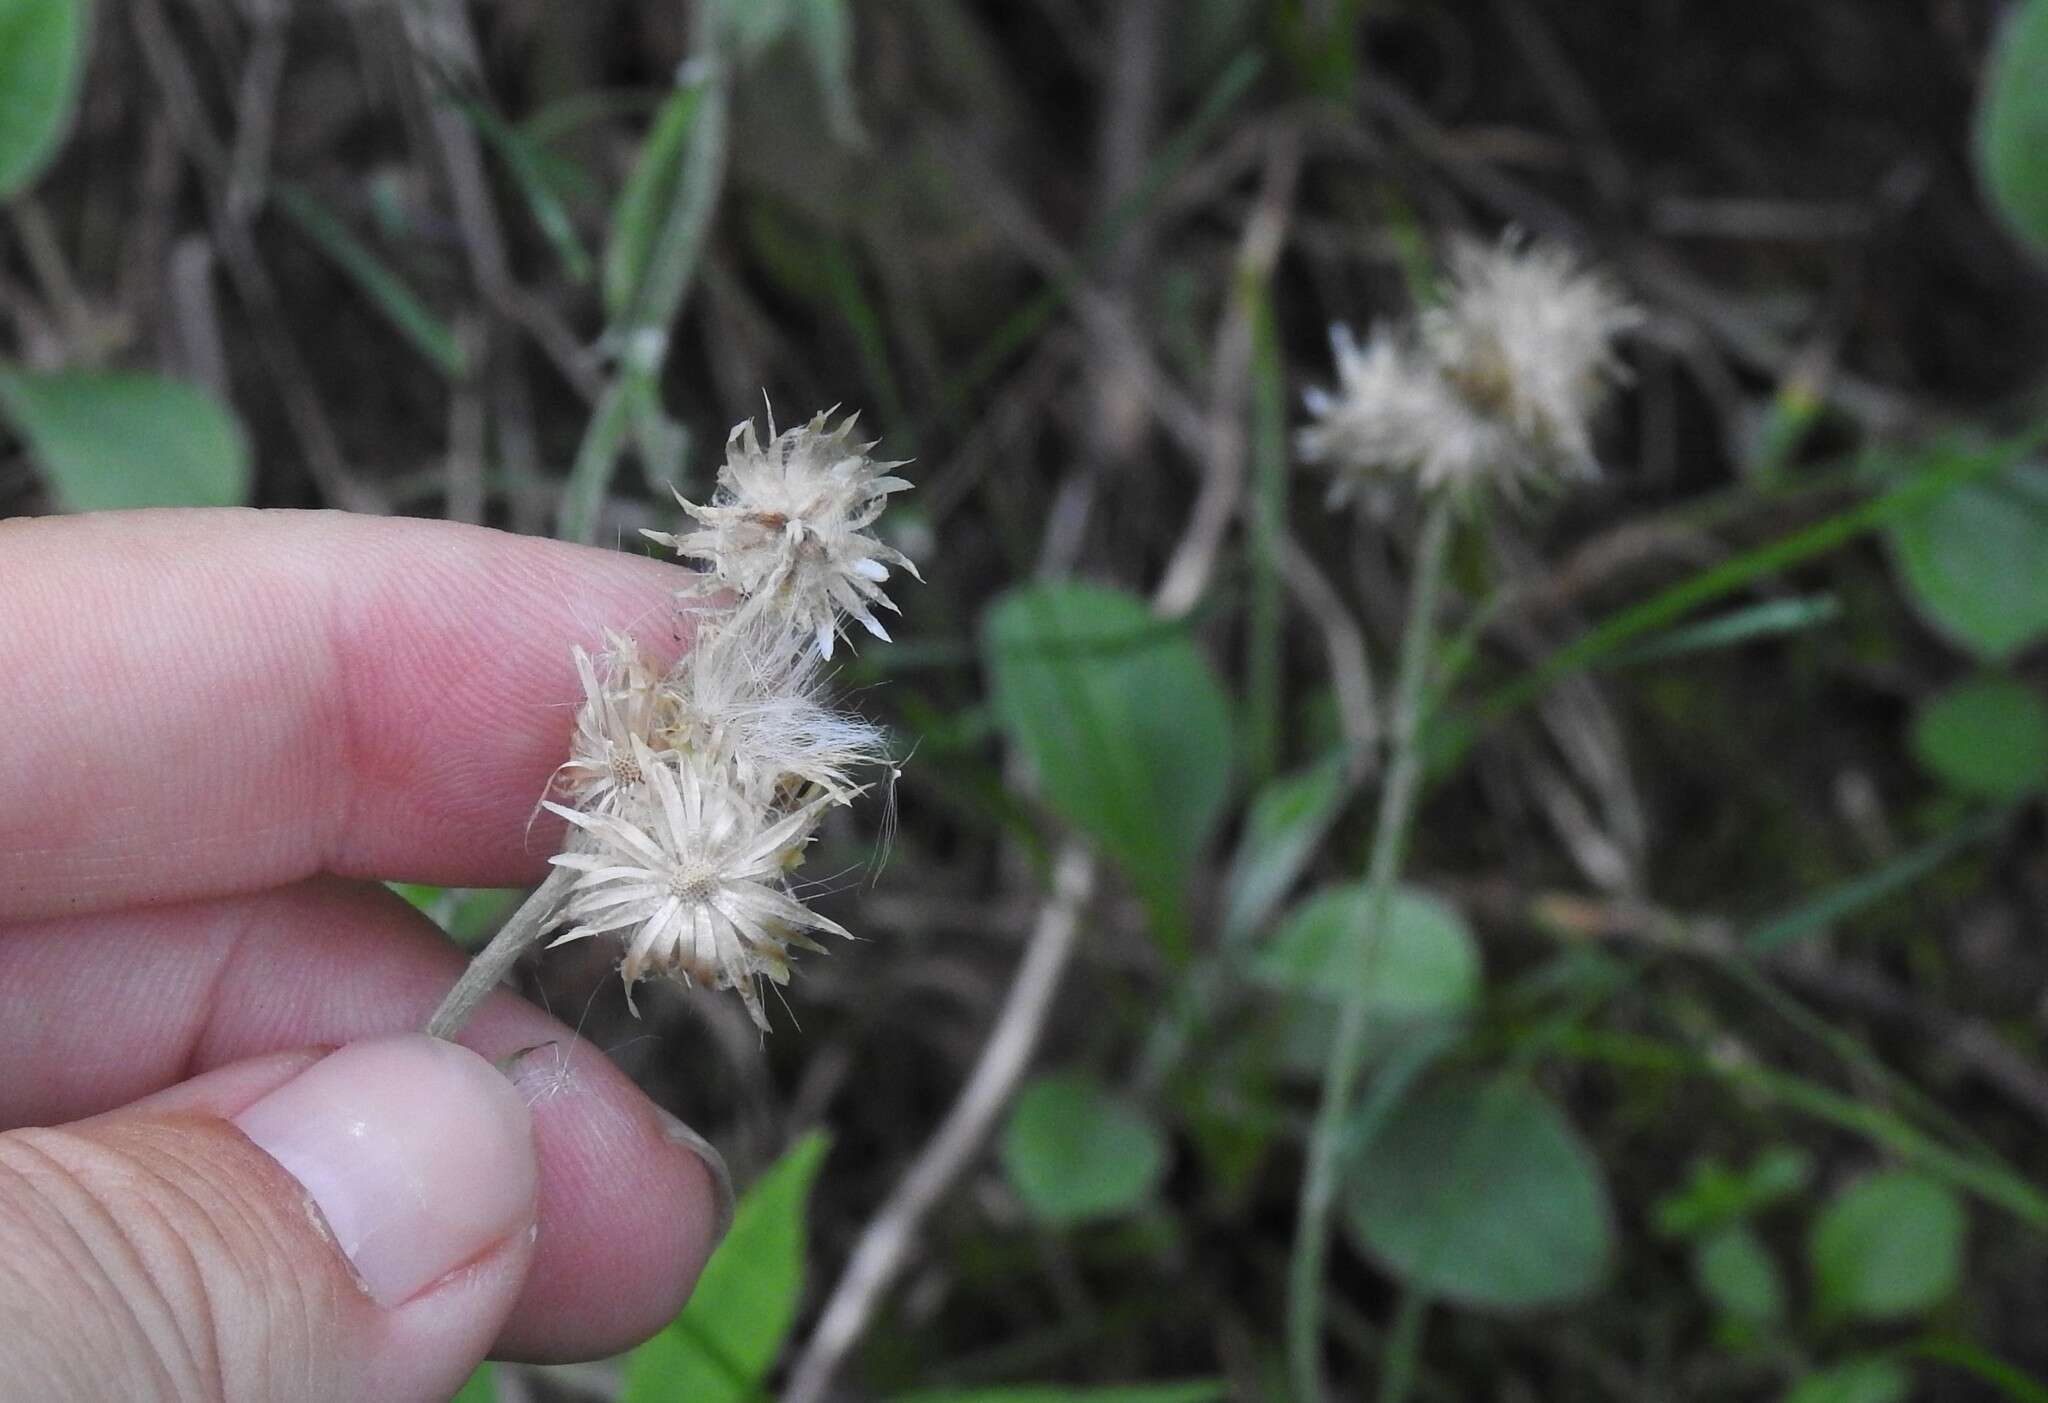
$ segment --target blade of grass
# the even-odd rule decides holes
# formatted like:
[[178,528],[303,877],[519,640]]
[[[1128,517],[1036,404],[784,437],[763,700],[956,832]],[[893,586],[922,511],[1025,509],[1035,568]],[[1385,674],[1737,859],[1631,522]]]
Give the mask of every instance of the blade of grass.
[[1247,542],[1251,579],[1247,645],[1248,671],[1246,738],[1249,777],[1254,786],[1271,778],[1284,762],[1282,738],[1285,730],[1283,678],[1284,596],[1280,562],[1289,495],[1286,370],[1266,284],[1246,292],[1255,299],[1250,452],[1251,480]]
[[1150,207],[1160,191],[1191,162],[1208,138],[1232,112],[1265,65],[1262,56],[1248,51],[1232,62],[1217,79],[1187,123],[1161,148],[1146,177],[1132,194],[1107,212],[1085,236],[1070,274],[1054,281],[1012,314],[985,341],[936,397],[936,408],[915,426],[914,438],[927,440],[935,429],[951,424],[967,401],[1003,368],[1015,353],[1034,338],[1066,304],[1082,277],[1130,224]]
[[2013,1403],[2048,1403],[2048,1386],[2015,1365],[1992,1355],[1970,1341],[1953,1336],[1931,1335],[1907,1345],[1907,1352],[1924,1359],[1956,1368],[1988,1384]]
[[[594,410],[564,489],[557,536],[586,544],[593,539],[638,402],[656,394],[668,353],[669,333],[692,284],[723,186],[728,154],[729,76],[714,50],[689,64],[620,202],[604,269],[605,298],[611,321],[604,338],[620,361]],[[671,173],[664,168],[678,158],[681,165]]]
[[2003,830],[2012,811],[2002,806],[1977,812],[1875,870],[1828,889],[1784,913],[1757,925],[1742,940],[1746,948],[1755,955],[1773,952],[1823,930],[1921,881],[1961,851]]
[[414,349],[450,379],[466,379],[470,368],[452,326],[427,307],[423,300],[328,208],[300,186],[281,182],[271,186],[271,203],[355,283]]
[[1612,669],[1671,659],[1806,630],[1831,622],[1841,614],[1839,601],[1831,594],[1764,601],[1676,629],[1614,653],[1599,666]]
[[1753,1064],[1719,1060],[1653,1038],[1573,1028],[1550,1029],[1542,1049],[1579,1060],[1635,1070],[1707,1077],[1760,1094],[1791,1110],[1865,1138],[1948,1183],[2006,1211],[2036,1230],[2048,1231],[2048,1197],[2007,1165],[1957,1154],[1894,1115],[1783,1072]]
[[583,283],[592,275],[593,263],[560,196],[545,171],[548,158],[527,135],[504,119],[483,100],[449,89],[443,95],[455,104],[502,161],[536,223],[550,243],[572,282]]
[[1536,698],[1560,678],[1595,665],[1631,642],[1669,626],[1701,606],[1761,579],[1831,552],[1922,509],[1955,488],[2007,466],[2048,439],[2047,425],[2007,441],[1998,451],[1976,456],[1959,455],[1847,510],[1734,557],[1612,615],[1520,677],[1502,687],[1465,714],[1445,717],[1432,749],[1461,750],[1472,738]]

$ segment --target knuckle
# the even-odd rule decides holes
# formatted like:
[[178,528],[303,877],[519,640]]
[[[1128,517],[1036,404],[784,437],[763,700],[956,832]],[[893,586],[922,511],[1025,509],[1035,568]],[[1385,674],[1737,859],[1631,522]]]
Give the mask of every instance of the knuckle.
[[[297,1184],[226,1124],[193,1116],[178,1123],[111,1120],[80,1128],[24,1130],[0,1135],[0,1311],[24,1323],[0,1344],[0,1394],[58,1399],[128,1397],[230,1403],[293,1395],[291,1385],[332,1359],[332,1345],[315,1323],[334,1316],[332,1258]],[[36,1389],[10,1376],[24,1370]],[[309,1264],[308,1242],[320,1253]]]

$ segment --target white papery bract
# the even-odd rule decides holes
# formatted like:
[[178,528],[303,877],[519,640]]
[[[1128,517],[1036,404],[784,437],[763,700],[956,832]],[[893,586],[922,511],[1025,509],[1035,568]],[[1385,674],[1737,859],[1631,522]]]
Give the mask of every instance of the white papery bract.
[[635,754],[636,743],[652,748],[659,758],[670,749],[658,739],[665,728],[665,715],[673,711],[660,675],[649,666],[637,642],[630,637],[607,631],[607,648],[594,659],[581,648],[571,650],[584,693],[571,746],[570,759],[557,771],[578,807],[592,813],[611,813],[646,784],[645,771]]
[[707,562],[717,583],[738,592],[749,608],[765,609],[813,641],[822,657],[830,659],[845,616],[858,620],[870,633],[886,641],[890,637],[873,610],[896,608],[881,588],[897,565],[921,579],[909,558],[864,532],[883,512],[889,495],[913,485],[887,471],[902,464],[877,462],[867,455],[875,445],[852,442],[857,416],[850,415],[829,429],[829,410],[803,426],[775,434],[763,445],[751,419],[733,427],[713,502],[700,506],[677,497],[699,528],[682,534],[646,531],[642,534],[683,556]]
[[1641,322],[1641,314],[1604,276],[1582,270],[1568,252],[1509,237],[1493,245],[1463,241],[1452,250],[1452,282],[1446,299],[1407,327],[1376,326],[1363,347],[1341,326],[1331,332],[1339,385],[1334,392],[1310,390],[1304,400],[1314,422],[1297,433],[1300,457],[1338,473],[1332,501],[1346,501],[1359,483],[1411,478],[1419,491],[1471,495],[1488,486],[1517,497],[1525,487],[1597,476],[1589,425],[1622,369],[1612,347],[1616,336]]
[[734,790],[724,769],[694,756],[664,762],[639,743],[635,755],[646,771],[649,799],[621,813],[590,813],[548,804],[580,831],[580,842],[550,861],[577,873],[562,915],[573,926],[553,943],[617,933],[626,945],[620,972],[628,990],[649,975],[660,974],[717,989],[737,989],[757,1026],[768,1028],[758,989],[759,975],[783,984],[789,978],[789,947],[821,949],[804,931],[848,932],[795,899],[786,888],[786,873],[797,864],[830,797],[821,797],[781,816],[765,814],[749,797]]

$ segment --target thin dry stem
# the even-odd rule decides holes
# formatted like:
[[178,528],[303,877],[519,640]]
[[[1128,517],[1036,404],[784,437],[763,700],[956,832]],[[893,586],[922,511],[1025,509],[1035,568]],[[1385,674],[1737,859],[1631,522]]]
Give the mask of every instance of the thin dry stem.
[[1095,886],[1096,860],[1085,847],[1072,843],[1062,850],[1054,866],[1051,895],[1042,909],[1025,954],[993,1030],[967,1082],[945,1120],[860,1237],[816,1327],[793,1368],[783,1403],[821,1403],[846,1355],[861,1338],[887,1290],[900,1273],[927,1218],[973,1161],[1030,1063],[1062,975],[1074,951],[1082,910]]
[[453,1041],[491,992],[497,988],[523,954],[552,927],[564,896],[576,874],[557,866],[510,917],[482,952],[475,956],[456,985],[447,994],[426,1025],[427,1035]]

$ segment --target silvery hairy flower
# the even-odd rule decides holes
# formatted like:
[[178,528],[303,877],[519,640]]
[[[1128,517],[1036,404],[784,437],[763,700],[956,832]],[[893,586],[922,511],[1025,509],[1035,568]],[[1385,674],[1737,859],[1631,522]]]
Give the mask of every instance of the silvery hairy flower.
[[765,812],[752,798],[733,789],[729,772],[699,756],[662,762],[640,741],[634,754],[647,776],[648,797],[618,813],[593,813],[547,804],[579,831],[576,844],[550,861],[577,873],[562,913],[573,926],[555,944],[616,932],[626,942],[621,974],[628,988],[653,973],[708,987],[738,990],[751,1017],[765,1032],[767,1025],[758,990],[758,976],[787,982],[790,946],[822,949],[803,932],[817,929],[846,937],[843,927],[809,909],[788,892],[786,882],[831,798],[824,795],[788,813]]
[[850,415],[831,429],[829,410],[804,425],[776,434],[762,445],[751,419],[733,427],[712,503],[701,506],[677,497],[698,528],[684,533],[642,532],[683,556],[708,562],[713,578],[755,607],[767,609],[813,640],[821,656],[830,659],[845,616],[859,621],[871,634],[886,641],[889,635],[874,613],[875,606],[896,610],[881,588],[897,565],[920,579],[910,559],[864,532],[883,512],[889,495],[913,485],[887,471],[902,464],[877,462],[867,455],[875,445],[851,442],[857,416]]
[[712,506],[685,505],[698,529],[651,537],[710,566],[684,594],[692,643],[669,667],[656,668],[633,639],[611,632],[599,654],[573,653],[583,693],[568,760],[557,772],[562,801],[544,805],[573,825],[569,844],[552,862],[574,876],[557,917],[572,926],[557,942],[616,935],[624,944],[621,972],[629,994],[640,979],[665,974],[689,984],[739,991],[754,1022],[766,1029],[758,978],[787,981],[792,948],[821,949],[806,932],[847,933],[797,900],[787,880],[826,812],[865,793],[860,771],[889,761],[882,729],[831,704],[825,669],[844,615],[886,638],[871,606],[894,607],[880,590],[892,564],[916,571],[902,555],[865,534],[893,494],[910,485],[851,441],[853,418],[828,428],[829,413],[761,444],[750,423],[734,429]]
[[1490,483],[1513,495],[1526,484],[1597,476],[1588,425],[1622,370],[1611,346],[1616,335],[1640,323],[1641,315],[1605,277],[1581,269],[1571,255],[1557,248],[1526,244],[1511,236],[1492,246],[1465,240],[1453,248],[1449,295],[1410,326],[1376,326],[1363,347],[1341,326],[1331,333],[1339,380],[1336,392],[1312,391],[1304,398],[1314,422],[1299,432],[1296,445],[1304,460],[1339,472],[1331,498],[1344,501],[1359,480],[1411,473],[1421,491],[1472,493]]

